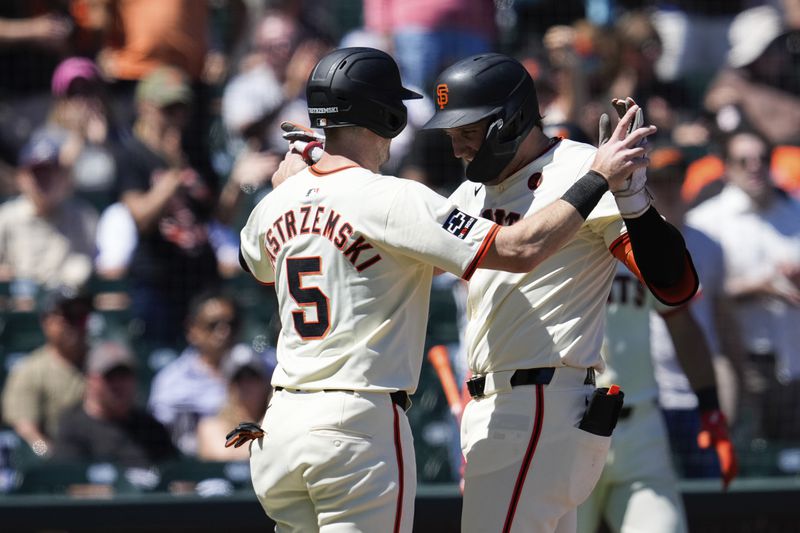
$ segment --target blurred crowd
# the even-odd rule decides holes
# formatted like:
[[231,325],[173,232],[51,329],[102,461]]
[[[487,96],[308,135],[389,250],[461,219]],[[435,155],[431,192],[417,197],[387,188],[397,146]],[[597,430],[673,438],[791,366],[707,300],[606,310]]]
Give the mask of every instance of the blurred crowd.
[[[242,420],[258,421],[266,405],[274,356],[275,320],[270,320],[268,289],[250,283],[238,266],[238,231],[250,210],[270,188],[270,179],[287,149],[278,126],[284,119],[308,125],[304,88],[309,71],[326,51],[339,46],[372,46],[396,57],[406,85],[427,96],[409,103],[409,126],[394,142],[385,173],[422,182],[448,196],[464,175],[446,137],[418,129],[435,111],[435,77],[458,58],[498,50],[519,58],[534,78],[547,134],[596,143],[599,115],[610,110],[611,97],[633,96],[659,130],[651,147],[651,169],[663,214],[677,226],[687,225],[704,234],[720,259],[715,282],[694,305],[715,357],[722,402],[742,454],[800,448],[800,162],[800,0],[134,0],[4,0],[0,6],[0,279],[2,283],[2,420],[37,457],[57,461],[111,461],[143,467],[183,456],[221,462],[247,459],[247,449],[224,449],[224,434]],[[656,362],[663,409],[694,408],[677,391],[682,385]],[[33,316],[36,346],[25,346],[17,317]],[[98,327],[93,316],[122,317],[123,328],[110,332]],[[677,450],[681,474],[694,475],[688,451]]]

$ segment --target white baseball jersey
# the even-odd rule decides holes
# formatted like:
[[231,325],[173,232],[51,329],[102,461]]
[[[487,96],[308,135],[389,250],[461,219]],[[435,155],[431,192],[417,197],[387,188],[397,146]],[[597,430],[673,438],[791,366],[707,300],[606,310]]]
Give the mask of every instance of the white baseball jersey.
[[[469,368],[476,374],[524,368],[569,366],[604,369],[600,353],[604,329],[605,303],[617,261],[608,249],[627,231],[612,195],[606,193],[572,240],[531,272],[523,274],[478,270],[470,281],[467,305],[468,323],[465,336]],[[509,225],[530,214],[539,211],[559,198],[590,169],[596,149],[590,145],[563,139],[551,146],[549,150],[498,185],[486,186],[466,181],[451,196],[453,202],[473,216],[482,216],[503,225]]]
[[606,371],[598,377],[598,386],[609,386],[613,383],[621,385],[625,393],[625,405],[634,406],[646,401],[655,400],[658,396],[658,386],[655,379],[653,361],[651,353],[651,309],[660,312],[668,312],[675,309],[660,303],[630,270],[619,262],[607,303],[606,330],[602,352],[606,367]]
[[447,200],[419,183],[376,174],[360,167],[353,166],[322,174],[312,167],[292,177],[257,204],[241,233],[241,254],[254,276],[263,283],[275,283],[282,327],[277,346],[277,366],[272,377],[272,385],[307,390],[338,389],[370,391],[416,390],[423,353],[433,266],[469,279],[490,246],[500,227],[490,221],[466,215]]

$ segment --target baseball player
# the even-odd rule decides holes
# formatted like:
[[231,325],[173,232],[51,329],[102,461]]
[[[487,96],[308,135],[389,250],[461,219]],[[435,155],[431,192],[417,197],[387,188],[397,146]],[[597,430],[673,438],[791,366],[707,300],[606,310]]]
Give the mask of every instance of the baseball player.
[[599,377],[598,384],[623,383],[626,389],[625,403],[614,436],[606,465],[598,483],[588,500],[578,508],[578,532],[594,533],[603,517],[612,531],[646,531],[654,533],[678,533],[687,531],[686,519],[671,458],[668,435],[658,403],[658,391],[651,355],[651,320],[661,320],[650,315],[656,310],[663,318],[675,345],[683,348],[678,353],[681,364],[699,399],[703,423],[703,439],[713,439],[721,459],[725,487],[736,474],[735,460],[729,440],[727,424],[719,406],[711,354],[700,327],[687,307],[670,308],[658,302],[630,271],[620,265],[614,278],[607,306],[606,334],[602,351],[607,370]]
[[[578,428],[594,389],[594,373],[604,368],[600,353],[604,322],[604,305],[615,273],[615,257],[640,277],[660,300],[677,306],[693,297],[699,284],[681,234],[658,215],[645,188],[644,168],[639,170],[619,189],[612,185],[594,209],[583,213],[584,221],[574,238],[528,273],[506,273],[477,269],[469,283],[467,303],[466,350],[472,378],[467,382],[473,398],[462,415],[462,449],[466,460],[462,523],[463,532],[576,531],[576,507],[587,498],[602,471],[610,439]],[[543,135],[534,83],[520,63],[502,54],[485,54],[464,59],[443,72],[436,83],[437,112],[424,128],[444,130],[451,139],[455,155],[465,161],[467,180],[449,197],[462,211],[513,228],[522,217],[538,213],[582,178],[595,153],[593,146]],[[607,116],[602,137],[607,138]]]
[[[682,532],[687,530],[686,519],[676,482],[665,424],[658,405],[659,387],[666,384],[662,381],[657,383],[655,370],[656,352],[661,352],[662,365],[674,362],[677,374],[691,386],[700,412],[701,431],[697,438],[701,445],[715,448],[725,488],[736,475],[738,466],[728,435],[726,419],[720,410],[715,371],[711,354],[720,352],[715,325],[708,305],[721,290],[722,258],[708,242],[708,237],[694,228],[683,224],[685,208],[679,195],[685,169],[678,163],[680,156],[671,147],[653,151],[648,183],[660,212],[680,228],[693,255],[703,288],[690,305],[673,308],[664,307],[627,269],[618,268],[607,303],[607,321],[602,353],[607,368],[597,381],[602,384],[614,382],[625,383],[626,399],[614,437],[606,466],[591,496],[578,509],[579,532],[594,533],[602,516],[612,531]],[[673,374],[660,376],[661,380],[676,381],[680,378]]]
[[326,130],[326,151],[317,163],[299,172],[269,194],[254,209],[241,233],[241,264],[263,283],[275,284],[282,327],[277,344],[277,365],[271,382],[275,392],[263,421],[263,435],[251,445],[251,469],[255,493],[279,531],[411,531],[415,490],[415,464],[411,433],[404,410],[419,380],[433,267],[470,279],[478,267],[527,272],[568,241],[609,186],[625,186],[627,174],[646,165],[643,148],[636,146],[656,128],[639,128],[625,136],[637,110],[632,109],[616,129],[610,143],[587,163],[585,175],[540,213],[508,228],[466,213],[421,184],[378,174],[378,167],[388,159],[390,142],[407,124],[403,100],[420,96],[402,87],[397,66],[387,54],[370,48],[347,48],[330,52],[314,67],[306,87],[311,125]]

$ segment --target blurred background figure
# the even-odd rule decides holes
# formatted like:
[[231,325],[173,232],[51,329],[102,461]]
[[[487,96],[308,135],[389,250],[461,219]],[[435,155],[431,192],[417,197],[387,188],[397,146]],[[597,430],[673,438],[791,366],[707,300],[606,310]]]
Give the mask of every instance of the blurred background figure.
[[127,466],[150,466],[178,457],[178,452],[172,443],[166,429],[147,412],[136,406],[137,385],[135,357],[128,347],[116,342],[102,341],[89,351],[86,362],[86,386],[82,403],[64,412],[60,418],[58,434],[55,440],[53,460],[61,462],[111,462]]
[[180,343],[181,329],[190,297],[205,289],[218,285],[220,277],[216,257],[209,238],[209,227],[217,214],[223,218],[232,211],[232,206],[221,202],[239,199],[237,194],[232,195],[219,191],[216,174],[206,160],[196,158],[182,149],[183,129],[187,123],[192,93],[184,72],[171,67],[161,67],[145,77],[139,84],[136,91],[137,115],[132,136],[122,142],[117,164],[122,203],[129,209],[138,230],[138,242],[129,267],[132,313],[144,326],[143,335],[154,345],[174,346]]
[[32,138],[21,151],[16,179],[21,195],[0,206],[0,267],[6,280],[50,287],[64,286],[81,287],[91,275],[97,217],[95,210],[85,202],[74,196],[70,169],[61,162],[61,141],[52,134],[43,134]]
[[[732,311],[734,304],[724,290],[725,260],[721,246],[705,233],[685,222],[685,217],[688,207],[681,197],[681,189],[686,171],[686,158],[676,145],[666,144],[654,147],[651,153],[651,167],[648,171],[649,187],[654,196],[657,209],[683,234],[701,282],[702,291],[686,309],[691,315],[691,320],[680,314],[663,317],[651,312],[650,323],[650,345],[659,393],[659,403],[666,422],[678,475],[689,478],[719,476],[719,463],[713,449],[699,449],[697,436],[701,429],[701,419],[697,392],[704,387],[696,385],[699,379],[686,370],[699,365],[688,360],[703,343],[710,349],[717,386],[716,393],[720,406],[728,421],[735,427],[741,405],[741,383],[743,349]],[[701,329],[703,342],[697,340],[696,326]],[[697,326],[688,323],[693,319]]]
[[217,414],[200,419],[197,428],[197,457],[202,460],[217,461],[249,461],[249,446],[225,448],[225,435],[242,422],[255,422],[260,424],[266,410],[272,390],[270,383],[273,368],[267,365],[261,356],[251,351],[240,350],[232,352],[222,366],[222,373],[228,383],[225,403]]
[[236,343],[240,324],[239,310],[235,301],[230,297],[214,290],[200,294],[192,301],[186,321],[186,342],[188,346],[177,359],[170,363],[157,373],[153,379],[148,404],[149,411],[169,429],[173,441],[183,453],[193,456],[197,454],[197,425],[200,419],[217,414],[226,401],[228,384],[222,370],[224,364],[231,357],[249,357],[250,346]]
[[398,63],[404,84],[412,89],[427,93],[431,89],[436,75],[450,65],[465,57],[493,50],[497,32],[495,22],[495,8],[492,0],[364,0],[364,25],[366,29],[382,37],[388,47]]
[[83,397],[85,382],[83,370],[87,349],[87,321],[92,308],[90,299],[67,288],[50,291],[44,296],[41,306],[41,326],[47,342],[13,366],[2,391],[2,409],[3,421],[14,429],[39,457],[52,454],[52,443],[58,432],[58,419],[64,411],[80,403]]
[[64,0],[52,0],[37,2],[26,0],[7,0],[0,3],[0,87],[0,124],[5,125],[0,130],[0,195],[14,194],[13,171],[19,150],[29,138],[36,125],[44,121],[49,105],[49,79],[56,65],[74,46],[77,35],[75,24],[69,9],[69,2]]
[[725,260],[725,292],[736,302],[735,313],[749,360],[744,385],[754,400],[755,413],[759,420],[755,436],[797,442],[800,438],[800,343],[800,246],[800,204],[772,184],[769,172],[771,145],[762,135],[751,131],[738,131],[730,135],[724,145],[725,181],[722,191],[688,213],[688,222],[706,233],[722,247]]
[[54,72],[51,83],[51,91],[54,99],[48,120],[34,135],[44,132],[62,140],[61,159],[63,164],[71,169],[76,192],[93,203],[100,210],[114,199],[116,192],[116,172],[112,149],[123,133],[112,116],[105,85],[94,62],[86,58],[71,57],[61,62]]
[[705,108],[715,115],[719,128],[728,132],[742,126],[755,128],[773,144],[797,144],[800,140],[800,50],[796,44],[800,34],[800,3],[796,0],[783,0],[784,12],[770,5],[764,5],[743,11],[737,15],[730,29],[729,35],[731,48],[725,64],[710,85],[705,96]]

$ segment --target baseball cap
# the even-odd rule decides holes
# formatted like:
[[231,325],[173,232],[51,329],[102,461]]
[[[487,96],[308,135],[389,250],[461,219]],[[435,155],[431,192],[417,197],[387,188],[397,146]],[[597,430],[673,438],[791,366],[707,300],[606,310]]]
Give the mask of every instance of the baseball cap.
[[92,347],[87,357],[86,364],[86,369],[87,373],[91,373],[105,375],[111,371],[121,367],[134,371],[138,365],[132,351],[121,343],[110,341],[104,341]]
[[773,40],[781,34],[783,28],[778,10],[770,5],[764,5],[742,11],[734,19],[730,26],[729,33],[730,48],[727,59],[729,65],[735,68],[747,66],[758,58],[767,48]]
[[235,381],[244,370],[248,370],[262,377],[267,380],[271,379],[272,369],[268,366],[263,357],[245,345],[236,345],[221,366],[221,373],[230,381]]
[[24,145],[19,154],[18,163],[20,167],[32,168],[37,166],[54,165],[59,164],[60,158],[60,152],[63,140],[57,136],[47,133],[32,136],[30,140]]
[[70,57],[61,62],[56,68],[52,77],[51,84],[51,91],[54,96],[62,96],[66,95],[72,82],[77,79],[83,79],[91,81],[100,80],[100,73],[95,63],[89,59],[81,57]]
[[139,81],[135,94],[137,102],[149,102],[161,108],[177,103],[190,104],[192,100],[192,91],[186,74],[180,69],[169,66],[162,66],[155,69]]

